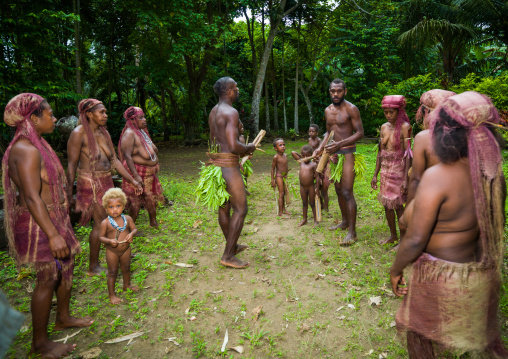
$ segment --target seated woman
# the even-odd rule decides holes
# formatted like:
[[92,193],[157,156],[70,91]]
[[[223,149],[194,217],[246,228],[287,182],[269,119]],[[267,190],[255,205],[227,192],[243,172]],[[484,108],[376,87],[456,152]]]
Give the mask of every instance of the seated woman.
[[[506,195],[500,149],[490,126],[499,122],[499,116],[490,99],[476,92],[466,92],[446,99],[431,115],[433,148],[441,163],[425,170],[414,199],[406,214],[409,222],[409,226],[390,271],[393,292],[398,296],[405,296],[396,318],[398,329],[407,330],[408,353],[410,358],[435,358],[433,343],[449,349],[505,359],[508,355],[501,342],[497,324],[497,314],[504,247],[504,206]],[[413,269],[409,287],[404,287],[403,269],[411,263]]]

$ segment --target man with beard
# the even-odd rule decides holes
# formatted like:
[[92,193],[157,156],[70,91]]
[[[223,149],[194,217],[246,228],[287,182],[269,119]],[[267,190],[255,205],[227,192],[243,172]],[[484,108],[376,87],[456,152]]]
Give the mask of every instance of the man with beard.
[[[348,229],[348,235],[338,244],[343,245],[351,245],[357,240],[356,233],[356,221],[357,205],[353,193],[353,189],[355,177],[355,171],[360,176],[365,167],[363,163],[354,163],[363,161],[362,155],[356,155],[356,142],[363,138],[364,132],[359,111],[357,107],[345,99],[347,92],[346,83],[340,79],[335,79],[330,84],[329,92],[332,102],[325,110],[325,118],[327,134],[321,144],[314,152],[314,156],[321,155],[324,150],[331,155],[330,159],[331,173],[330,178],[335,184],[335,188],[342,216],[342,222],[329,228],[330,230],[343,229]],[[333,142],[326,146],[331,131],[335,132]],[[339,159],[339,155],[344,157]]]
[[[197,192],[200,199],[211,207],[218,207],[219,214],[218,216],[219,224],[226,240],[225,250],[220,262],[224,266],[236,268],[245,268],[250,264],[237,258],[236,254],[244,250],[248,246],[236,244],[242,229],[247,211],[247,205],[245,185],[240,171],[239,160],[242,156],[253,152],[257,146],[253,144],[243,145],[239,140],[239,112],[232,107],[232,103],[239,100],[239,90],[235,81],[229,77],[222,77],[214,85],[214,90],[219,96],[219,101],[209,114],[210,140],[213,148],[207,154],[210,160],[208,164],[202,168],[200,175],[200,182]],[[216,185],[208,191],[199,193],[202,187],[212,183]],[[213,200],[206,196],[214,196]]]

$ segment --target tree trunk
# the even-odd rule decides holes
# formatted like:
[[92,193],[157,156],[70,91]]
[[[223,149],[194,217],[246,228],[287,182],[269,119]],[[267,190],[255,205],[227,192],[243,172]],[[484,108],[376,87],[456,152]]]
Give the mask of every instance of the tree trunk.
[[308,110],[309,114],[310,124],[314,124],[315,123],[314,121],[312,105],[311,101],[308,95],[308,91],[307,93],[300,82],[299,85],[299,87],[304,97]]
[[[81,66],[81,61],[80,38],[80,21],[76,20],[74,22],[75,48],[75,56],[76,78],[76,94],[82,94]],[[74,0],[73,2],[74,14],[78,17],[80,17],[80,0]]]
[[168,141],[169,139],[168,125],[167,121],[166,106],[165,95],[165,91],[163,88],[161,91],[161,105],[162,109],[163,127],[163,131],[164,141]]
[[[266,120],[265,129],[269,134],[270,130],[270,116],[269,101],[268,86],[268,82],[266,78],[265,79],[264,83],[265,93],[265,118]],[[264,8],[262,8],[262,31],[263,45],[263,49],[265,46],[265,30],[264,13]]]
[[273,98],[274,116],[274,131],[278,131],[278,118],[277,99],[276,82],[275,65],[273,53],[273,47],[272,49],[272,94]]
[[246,11],[246,7],[243,7],[244,17],[245,15],[246,20],[248,33],[252,56],[253,74],[253,79],[254,83],[256,81],[257,65],[257,56],[255,48],[254,38],[255,24],[255,18],[254,9],[252,9],[252,28],[251,26],[249,18]]
[[299,70],[299,65],[300,35],[301,17],[299,17],[298,30],[297,54],[296,70],[295,81],[295,99],[294,120],[294,129],[297,134],[299,133],[299,129],[298,108],[298,92]]
[[284,32],[282,35],[282,99],[283,109],[284,127],[284,131],[286,134],[288,130],[287,125],[286,107],[285,98],[285,70],[284,43]]

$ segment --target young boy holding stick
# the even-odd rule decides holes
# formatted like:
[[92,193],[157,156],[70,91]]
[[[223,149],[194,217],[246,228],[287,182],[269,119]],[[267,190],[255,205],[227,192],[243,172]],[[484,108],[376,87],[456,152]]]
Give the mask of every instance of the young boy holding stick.
[[290,203],[287,181],[288,167],[288,163],[287,154],[285,154],[285,144],[283,138],[276,138],[273,142],[274,149],[277,151],[277,154],[273,157],[271,175],[271,185],[273,189],[277,186],[279,192],[278,201],[278,209],[277,216],[290,215],[285,209],[285,205]]
[[[318,195],[320,203],[320,208],[328,212],[329,202],[328,189],[330,185],[330,168],[327,162],[324,170],[322,174],[318,172],[318,176],[315,183],[319,183],[319,187],[320,189]],[[321,139],[318,137],[319,133],[319,126],[316,124],[311,124],[309,128],[309,145],[312,147],[313,151],[317,149],[321,143]],[[316,164],[319,160],[319,157],[315,158]]]
[[125,207],[127,200],[125,193],[120,188],[110,188],[104,195],[102,201],[108,217],[101,222],[99,237],[100,241],[106,245],[106,258],[108,269],[107,280],[110,303],[116,305],[123,301],[115,294],[115,283],[118,272],[118,266],[121,266],[123,278],[123,287],[124,291],[129,289],[135,292],[139,290],[139,288],[130,284],[130,268],[131,250],[130,246],[137,231],[136,227],[132,218],[122,214]]
[[[307,221],[308,206],[310,202],[314,220],[314,227],[318,224],[316,213],[316,207],[315,205],[317,192],[319,197],[319,184],[316,170],[317,166],[316,162],[312,161],[311,155],[312,157],[313,150],[310,145],[305,145],[301,148],[301,152],[300,154],[295,151],[291,153],[294,159],[300,163],[299,179],[300,183],[300,191],[303,207],[303,220],[298,225],[298,227],[305,225]],[[317,190],[314,184],[316,179]]]

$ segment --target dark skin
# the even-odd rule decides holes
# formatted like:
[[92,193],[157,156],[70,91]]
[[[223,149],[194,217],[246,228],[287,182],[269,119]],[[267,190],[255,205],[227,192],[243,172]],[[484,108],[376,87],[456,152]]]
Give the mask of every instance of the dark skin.
[[414,198],[419,184],[425,170],[439,163],[439,160],[432,147],[430,130],[424,130],[417,134],[414,139],[412,171],[409,183],[408,192],[407,203],[410,203]]
[[[325,150],[331,154],[335,153],[342,148],[354,144],[364,137],[364,132],[359,110],[356,106],[344,99],[348,91],[343,84],[337,84],[331,83],[329,91],[332,102],[325,110],[325,118],[327,133],[334,130],[334,142],[325,146],[328,141],[329,134],[325,136],[318,149],[314,151],[313,155],[319,155]],[[335,184],[335,188],[342,216],[342,222],[334,226],[330,227],[330,230],[343,229],[348,229],[348,233],[345,238],[340,244],[347,245],[354,243],[357,239],[356,232],[356,221],[357,205],[354,196],[353,191],[355,175],[354,170],[354,154],[345,154],[343,169],[343,174],[340,182]]]
[[[148,148],[149,152],[146,149],[141,140],[132,129],[128,128],[127,127],[122,138],[121,148],[125,160],[129,169],[133,175],[133,178],[139,183],[143,183],[141,176],[138,173],[136,169],[135,164],[151,167],[155,166],[159,163],[159,159],[157,155],[158,151],[157,147],[154,145]],[[150,226],[157,228],[159,225],[156,216],[156,209],[149,209],[148,212],[149,216]],[[147,122],[144,115],[139,115],[135,120],[136,124],[141,131],[147,127]],[[139,214],[139,208],[136,209],[130,208],[129,213],[135,223]],[[150,155],[155,156],[155,161],[151,160]]]
[[283,175],[287,175],[288,171],[288,163],[287,154],[285,154],[285,145],[283,140],[278,140],[275,144],[274,148],[278,153],[273,157],[271,173],[271,187],[273,188],[277,187],[279,192],[278,201],[278,216],[282,216],[286,219],[289,214],[285,209],[285,203],[284,178],[276,175],[276,174]]
[[[25,139],[21,139],[14,144],[11,150],[9,158],[9,169],[10,175],[19,192],[19,206],[27,208],[34,219],[48,237],[50,250],[54,258],[59,259],[67,258],[70,252],[64,238],[59,234],[50,217],[47,208],[52,202],[50,188],[42,179],[47,181],[48,177],[44,163],[38,149]],[[71,291],[64,278],[37,283],[32,296],[31,306],[33,330],[33,339],[30,353],[37,354],[44,358],[61,358],[67,356],[76,348],[76,344],[69,344],[57,343],[49,340],[47,329],[52,302],[53,292],[57,297],[57,310],[54,330],[58,331],[65,328],[90,326],[94,322],[90,317],[78,318],[70,316],[69,306]],[[56,120],[50,106],[46,104],[41,117],[32,114],[30,119],[34,124],[36,130],[39,135],[50,133],[54,131]],[[65,202],[64,192],[61,196],[61,204]]]
[[[245,217],[248,212],[245,186],[243,180],[239,167],[232,167],[230,168],[222,168],[222,174],[226,184],[226,190],[231,196],[229,200],[223,207],[219,207],[219,224],[226,240],[226,246],[222,257],[220,263],[225,266],[236,268],[246,268],[250,263],[241,260],[236,257],[236,254],[248,247],[246,246],[237,244],[239,236],[243,227]],[[239,115],[237,110],[232,107],[232,103],[238,101],[239,97],[239,90],[235,81],[231,81],[228,85],[226,93],[221,95],[218,103],[212,110],[209,116],[210,138],[215,139],[215,143],[219,145],[222,153],[233,153],[241,156],[252,153],[256,148],[254,144],[243,145],[239,140]],[[231,209],[233,209],[233,213],[231,216]]]
[[[321,208],[326,211],[328,211],[329,198],[328,194],[329,182],[324,180],[324,175],[320,176],[319,175],[316,183],[319,183],[320,190],[320,194],[319,196],[321,204]],[[309,144],[312,148],[314,150],[318,149],[321,143],[321,139],[318,137],[318,133],[314,127],[309,127]],[[318,163],[319,157],[314,160]]]
[[[103,220],[100,226],[100,241],[106,245],[106,258],[108,269],[107,281],[110,303],[116,305],[121,303],[122,299],[117,296],[115,290],[115,283],[118,272],[119,263],[122,269],[123,283],[123,290],[126,291],[128,289],[137,292],[139,288],[130,284],[131,275],[130,270],[131,250],[130,246],[137,231],[134,221],[130,216],[125,216],[127,221],[127,227],[123,232],[118,232],[109,222],[107,218]],[[108,215],[112,217],[118,226],[123,226],[124,222],[121,215],[125,207],[120,198],[116,198],[108,201],[106,208]]]
[[[381,158],[380,156],[381,150],[385,150],[389,152],[394,152],[394,141],[398,140],[403,151],[406,151],[409,145],[408,139],[410,135],[411,126],[407,123],[404,123],[401,128],[399,140],[394,138],[395,124],[397,119],[398,111],[397,109],[387,108],[383,111],[388,122],[382,125],[380,135],[380,151],[378,151],[375,170],[373,178],[371,182],[371,187],[375,190],[377,190],[377,179],[381,166]],[[404,212],[404,207],[399,205],[395,210],[385,207],[385,213],[390,231],[390,237],[387,239],[378,241],[381,244],[387,244],[396,242],[398,239],[395,220],[396,215],[399,222],[400,237],[403,238],[405,234],[405,227],[400,223],[400,219]],[[403,159],[405,160],[404,175],[405,179],[401,187],[401,194],[407,193],[408,185],[408,174],[410,163],[409,156]]]
[[[317,167],[317,163],[311,160],[304,162],[300,162],[299,180],[300,182],[300,192],[302,200],[303,210],[303,219],[298,225],[298,227],[305,225],[307,221],[308,206],[310,202],[314,220],[314,227],[318,224],[316,217],[315,198],[316,194],[315,181],[318,186],[318,176],[316,171]],[[311,156],[311,152],[306,152],[304,151],[300,154],[295,151],[291,153],[295,160],[297,160]],[[319,193],[319,187],[316,192]]]
[[[93,134],[99,148],[100,157],[95,170],[102,171],[106,171],[111,169],[111,164],[110,160],[114,157],[116,171],[127,181],[137,188],[138,195],[142,193],[142,188],[139,182],[133,179],[120,162],[111,152],[107,144],[107,141],[99,127],[106,125],[107,117],[106,109],[101,103],[91,111],[86,113],[90,128]],[[67,180],[69,184],[74,183],[78,167],[85,170],[92,170],[89,154],[88,140],[84,129],[81,124],[73,130],[69,138],[67,146],[68,161],[67,176]],[[99,253],[100,249],[99,232],[99,228],[100,224],[107,216],[103,207],[96,203],[93,209],[93,225],[89,238],[90,254],[88,275],[97,275],[106,269],[99,265]],[[67,189],[67,193],[70,203],[72,203],[72,190],[73,186],[69,185]]]

